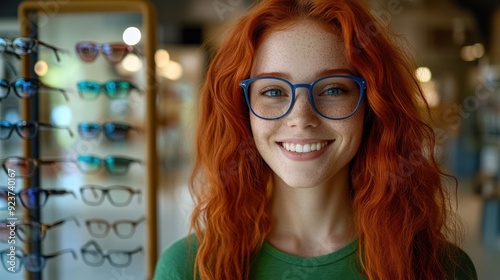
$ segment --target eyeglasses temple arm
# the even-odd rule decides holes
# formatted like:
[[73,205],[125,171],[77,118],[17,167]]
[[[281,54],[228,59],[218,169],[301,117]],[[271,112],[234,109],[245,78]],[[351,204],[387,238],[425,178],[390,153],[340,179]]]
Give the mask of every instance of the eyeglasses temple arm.
[[75,199],[76,197],[76,196],[74,192],[73,191],[61,190],[46,190],[48,195],[58,195],[71,194]]
[[71,127],[65,126],[58,126],[46,123],[38,123],[39,126],[58,129],[63,129],[67,130],[71,137],[74,137],[74,134],[70,128]]
[[62,93],[66,101],[68,101],[69,100],[65,89],[58,88],[47,85],[40,81],[39,82],[39,86],[43,87],[47,89],[53,90],[54,91],[58,91]]
[[136,193],[138,197],[138,203],[140,203],[142,199],[142,192],[140,190],[136,190],[132,192],[135,193]]
[[38,40],[37,41],[39,44],[44,46],[53,50],[57,60],[57,62],[60,62],[60,58],[58,52],[65,52],[65,51],[61,49],[54,46],[48,44]]
[[73,259],[77,260],[76,252],[72,249],[65,249],[60,251],[59,251],[55,253],[49,255],[45,255],[41,256],[47,259],[52,258],[53,258],[60,255],[68,253],[71,253],[73,257]]
[[[9,62],[5,61],[5,64],[7,64],[9,69],[11,69],[11,70],[14,74],[16,77],[18,74],[16,70],[15,69],[13,65],[12,67],[12,63],[11,65]],[[17,58],[20,58],[17,54],[13,53],[15,55],[19,57]]]
[[103,255],[103,253],[102,249],[99,245],[98,243],[93,240],[90,240],[83,245],[82,244],[81,251],[87,251],[87,249],[88,247],[93,246],[97,252]]
[[143,247],[141,246],[137,248],[136,249],[129,252],[127,253],[131,255],[136,253],[139,252],[143,252]]
[[5,51],[5,52],[11,55],[13,55],[18,59],[22,58],[16,53],[12,51],[8,50]]
[[64,223],[70,220],[76,221],[75,222],[79,228],[80,225],[77,219],[73,216],[72,217],[68,217],[55,222],[53,224],[47,225],[49,229],[50,228],[55,227]]
[[136,221],[135,222],[136,224],[140,224],[140,223],[145,221],[145,217],[144,216],[140,218]]

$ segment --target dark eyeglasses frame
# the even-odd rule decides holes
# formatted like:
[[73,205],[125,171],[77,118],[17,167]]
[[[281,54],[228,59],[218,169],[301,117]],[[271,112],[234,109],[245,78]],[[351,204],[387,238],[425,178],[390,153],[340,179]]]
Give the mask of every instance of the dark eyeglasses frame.
[[[114,233],[119,237],[124,239],[129,238],[135,234],[136,227],[142,222],[146,219],[143,217],[135,221],[131,220],[118,220],[112,223],[109,222],[103,219],[97,219],[99,218],[92,219],[88,219],[84,222],[89,232],[93,237],[100,238],[104,238],[109,234],[110,228],[113,229]],[[119,230],[119,225],[127,224],[131,226],[129,233],[125,234]],[[98,233],[93,230],[93,225],[105,226],[103,233]]]
[[[106,138],[110,141],[115,142],[125,141],[127,138],[129,130],[139,131],[137,132],[142,131],[137,127],[135,127],[126,123],[116,122],[105,122],[101,124],[94,122],[83,122],[78,124],[77,129],[79,134],[82,139],[88,140],[97,139],[102,132]],[[124,131],[124,138],[113,137],[113,132],[116,128],[120,129]],[[86,132],[88,127],[92,127],[92,131],[95,131],[95,133]]]
[[[48,199],[52,195],[62,195],[71,194],[75,199],[76,197],[75,192],[66,190],[49,189],[33,188],[33,187],[21,190],[16,193],[11,191],[8,188],[4,187],[0,189],[0,194],[4,197],[8,197],[7,193],[14,193],[16,197],[20,200],[22,205],[27,209],[34,210],[45,205]],[[38,205],[34,206],[24,200],[25,195],[36,195],[35,200],[38,200]],[[43,199],[40,199],[40,194],[43,194]]]
[[[98,243],[93,240],[90,240],[81,247],[82,258],[87,265],[97,267],[103,264],[105,259],[108,259],[109,263],[114,267],[121,268],[129,266],[132,260],[132,255],[139,252],[143,252],[142,246],[130,251],[118,250],[109,250],[105,253],[99,245]],[[113,254],[124,254],[128,256],[127,262],[123,263],[116,263],[113,259]],[[92,262],[87,259],[87,254],[95,254],[100,256],[99,262]],[[90,248],[94,247],[94,250],[90,249]]]
[[[80,186],[80,195],[82,199],[87,205],[94,206],[98,206],[102,204],[104,200],[104,197],[107,197],[109,202],[114,206],[121,207],[129,205],[131,201],[134,194],[138,194],[138,202],[140,202],[142,193],[141,190],[135,190],[130,187],[126,186],[114,185],[106,187],[101,186],[97,185],[88,184]],[[113,197],[111,193],[113,191],[127,191],[130,195],[125,202],[117,202]],[[88,200],[85,194],[86,191],[90,191],[93,192],[95,198],[98,195],[97,190],[101,195],[98,200],[92,201]]]
[[[27,271],[34,272],[41,272],[45,266],[46,260],[53,258],[66,253],[71,253],[75,261],[77,258],[76,252],[72,249],[64,249],[49,255],[35,254],[20,254],[16,252],[16,260],[17,258],[16,266],[17,268],[14,273],[16,273],[20,271],[23,265]],[[9,249],[0,251],[0,257],[2,261],[5,270],[11,272],[7,266],[7,259],[4,259],[10,251]],[[40,261],[36,261],[35,263],[40,263],[40,266],[34,267],[25,264],[31,262],[25,261],[29,258],[40,258]]]
[[[74,221],[79,228],[80,224],[75,217],[69,217],[64,219],[59,220],[51,224],[38,223],[38,222],[26,220],[26,221],[23,220],[16,222],[15,232],[18,239],[26,243],[30,243],[42,241],[45,237],[47,230],[48,230],[61,225],[68,221]],[[9,225],[9,221],[5,220],[0,221],[0,231],[3,229],[8,230]],[[23,233],[23,226],[27,226],[31,228],[30,233]]]
[[[4,120],[0,120],[0,129],[6,129],[2,126],[9,126],[10,130],[7,136],[3,137],[0,136],[0,140],[6,140],[10,138],[14,129],[20,137],[24,139],[31,139],[37,136],[39,129],[40,128],[59,129],[63,129],[67,130],[71,137],[73,137],[73,133],[69,127],[65,126],[58,126],[46,123],[40,122],[36,122],[25,120],[21,120],[15,123],[9,122]],[[26,137],[21,132],[22,128],[28,126],[33,126],[34,128],[33,133]]]
[[[65,89],[58,88],[46,85],[40,80],[36,78],[17,78],[14,82],[10,83],[4,79],[0,79],[0,89],[4,88],[6,93],[0,95],[0,101],[1,101],[9,96],[10,90],[12,87],[14,92],[18,97],[22,99],[26,99],[31,97],[40,89],[46,89],[50,91],[56,91],[61,93],[64,97],[66,101],[68,101],[68,97]],[[37,87],[35,92],[29,92],[27,96],[24,92],[25,91],[19,92],[16,86],[19,83],[24,83],[22,84],[28,83]]]
[[[52,49],[54,53],[58,62],[60,61],[59,53],[67,53],[67,51],[44,42],[37,39],[26,37],[19,37],[12,39],[0,38],[0,52],[4,52],[13,53],[18,57],[21,55],[27,55],[32,54],[36,50],[39,45]],[[15,45],[20,42],[24,42],[27,41],[34,44],[30,48],[25,51],[23,51],[16,49]]]
[[[302,83],[294,84],[287,80],[279,77],[271,76],[262,76],[243,80],[239,83],[242,88],[248,107],[252,114],[261,119],[266,120],[277,120],[287,115],[292,109],[294,105],[296,96],[296,89],[301,88],[306,88],[308,92],[309,101],[316,113],[325,118],[331,120],[342,120],[348,118],[353,115],[357,111],[361,104],[363,99],[366,87],[366,83],[365,79],[356,76],[344,75],[332,75],[328,76],[322,77],[310,84],[306,84]],[[323,80],[329,78],[334,78],[334,77],[350,79],[356,82],[359,86],[360,91],[360,95],[356,106],[352,113],[346,116],[339,118],[333,118],[326,116],[319,111],[316,106],[314,102],[313,93],[312,93],[314,85]],[[273,79],[278,80],[284,82],[290,86],[292,95],[289,108],[282,115],[278,117],[273,118],[269,118],[263,117],[259,115],[252,109],[250,99],[249,87],[251,83],[257,80],[261,80],[262,79]]]
[[20,160],[24,161],[28,164],[32,164],[32,170],[26,175],[21,174],[20,172],[16,172],[16,177],[21,178],[30,178],[32,177],[39,166],[40,165],[46,165],[58,163],[68,162],[72,162],[72,160],[66,159],[65,158],[48,160],[44,159],[38,159],[13,156],[15,157],[1,158],[0,157],[0,161],[4,170],[8,175],[9,173],[9,169],[16,169],[8,167],[6,162],[10,160]]
[[[105,43],[102,44],[94,42],[88,41],[84,41],[82,42],[78,42],[75,47],[77,53],[82,61],[87,62],[91,62],[95,61],[99,54],[102,53],[108,63],[115,64],[120,62],[129,54],[134,54],[139,57],[143,57],[139,50],[131,46],[124,43],[117,42]],[[120,58],[116,60],[112,59],[112,53],[116,47],[119,47],[123,54]],[[83,53],[85,48],[93,48],[94,54],[86,58]]]

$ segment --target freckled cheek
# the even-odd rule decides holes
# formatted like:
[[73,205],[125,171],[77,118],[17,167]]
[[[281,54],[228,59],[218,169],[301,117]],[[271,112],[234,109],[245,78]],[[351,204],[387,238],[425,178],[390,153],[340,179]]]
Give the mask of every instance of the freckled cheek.
[[341,125],[338,129],[340,133],[344,138],[350,142],[350,146],[356,144],[358,146],[362,138],[364,121],[364,106],[361,106],[357,112],[352,116],[342,121]]
[[251,130],[254,138],[255,140],[260,142],[264,141],[268,138],[275,132],[276,132],[277,128],[274,121],[269,121],[260,119],[254,116],[251,116],[250,119]]

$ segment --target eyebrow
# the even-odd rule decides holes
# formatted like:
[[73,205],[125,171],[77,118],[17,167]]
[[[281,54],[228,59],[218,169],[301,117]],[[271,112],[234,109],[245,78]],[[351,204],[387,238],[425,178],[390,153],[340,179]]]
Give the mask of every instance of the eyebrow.
[[[337,68],[335,69],[326,69],[321,71],[316,74],[317,77],[321,77],[331,75],[348,75],[355,76],[356,74],[352,71],[348,69],[344,68]],[[289,80],[291,76],[288,73],[284,72],[264,72],[256,75],[253,77],[262,77],[266,76],[277,77]]]

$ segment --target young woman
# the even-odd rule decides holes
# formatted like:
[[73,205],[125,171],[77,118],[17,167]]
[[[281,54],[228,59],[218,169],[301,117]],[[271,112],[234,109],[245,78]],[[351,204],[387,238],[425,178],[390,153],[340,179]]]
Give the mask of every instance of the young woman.
[[159,259],[154,279],[437,279],[476,279],[476,272],[470,258],[454,244],[457,235],[450,209],[442,174],[434,158],[434,137],[432,129],[424,123],[425,101],[414,75],[415,66],[407,55],[394,41],[394,37],[377,23],[364,5],[352,0],[265,0],[258,3],[236,24],[210,65],[201,97],[201,107],[197,132],[196,164],[190,185],[196,201],[192,219],[194,234],[171,245]]

